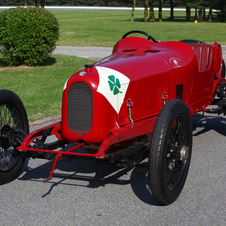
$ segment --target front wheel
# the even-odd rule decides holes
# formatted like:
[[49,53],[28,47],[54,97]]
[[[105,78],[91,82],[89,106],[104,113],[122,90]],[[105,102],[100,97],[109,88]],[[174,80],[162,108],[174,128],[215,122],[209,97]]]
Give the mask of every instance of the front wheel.
[[155,199],[162,205],[167,205],[173,203],[179,196],[185,183],[189,168],[192,150],[192,124],[189,111],[185,103],[179,100],[169,100],[163,107],[156,121],[153,132],[149,154],[149,161],[148,165],[149,179],[151,192]]
[[23,166],[25,160],[20,154],[17,149],[17,148],[21,143],[25,137],[29,132],[29,128],[27,116],[24,106],[19,97],[14,93],[8,90],[0,90],[0,150],[0,185],[7,183],[13,180],[17,177],[21,170]]

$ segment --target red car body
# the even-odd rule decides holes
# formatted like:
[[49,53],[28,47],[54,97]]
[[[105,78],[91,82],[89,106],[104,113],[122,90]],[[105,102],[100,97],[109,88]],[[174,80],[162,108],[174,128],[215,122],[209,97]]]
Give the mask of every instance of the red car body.
[[[63,93],[61,124],[57,124],[56,135],[58,139],[74,143],[81,142],[88,144],[97,144],[98,148],[94,157],[100,158],[105,158],[105,154],[110,146],[119,142],[144,135],[152,132],[157,117],[161,109],[166,102],[172,99],[179,99],[185,102],[191,114],[192,115],[200,111],[205,111],[206,107],[213,102],[219,81],[226,81],[221,76],[223,61],[221,47],[218,43],[210,44],[199,43],[197,44],[186,44],[182,42],[171,41],[167,42],[159,42],[155,43],[145,39],[137,37],[130,37],[119,40],[114,47],[112,55],[92,65],[88,65],[82,70],[77,72],[69,78],[65,85]],[[115,95],[110,89],[111,88],[108,82],[113,82],[107,77],[112,75],[118,80],[121,86]],[[28,150],[28,142],[24,142],[20,149],[24,151]],[[100,85],[100,79],[101,75],[107,78]],[[131,108],[131,118],[128,116]],[[101,92],[99,85],[103,86]],[[117,104],[116,107],[110,101]],[[88,92],[87,96],[83,96]]]
[[[218,43],[208,44],[195,41],[174,41],[162,42],[152,41],[138,37],[124,37],[115,44],[112,54],[104,59],[99,61],[92,65],[85,65],[85,68],[77,72],[68,79],[63,89],[62,110],[62,117],[60,122],[30,133],[17,149],[26,157],[54,159],[53,167],[49,178],[45,182],[52,178],[53,171],[59,159],[67,160],[72,159],[99,160],[111,163],[119,163],[133,166],[147,157],[150,144],[157,149],[156,139],[165,149],[161,151],[151,151],[150,164],[150,177],[152,193],[161,204],[170,204],[179,196],[186,178],[191,156],[192,133],[190,117],[200,111],[206,112],[206,107],[214,101],[216,94],[224,93],[225,86],[220,86],[226,81],[224,77],[225,71],[221,47]],[[174,137],[179,136],[171,127],[161,134],[161,122],[163,130],[169,120],[167,115],[172,111],[166,109],[172,106],[176,113],[172,117],[172,128],[177,124],[182,124],[183,136],[187,137],[178,148],[182,137],[172,144],[170,149],[165,154],[166,144],[160,139],[165,136],[169,139],[174,140],[167,131],[171,131]],[[180,172],[181,176],[174,180],[175,161],[179,162],[177,166],[183,168]],[[46,144],[46,138],[51,135],[55,135],[58,141],[51,144]],[[67,143],[74,143],[75,147],[68,149],[54,150],[59,147],[63,147]],[[153,180],[156,172],[163,178],[161,183],[157,187],[158,181]],[[156,163],[156,155],[164,156],[162,162]],[[170,178],[165,180],[165,171],[161,171],[165,166]],[[157,131],[159,136],[153,140],[153,130]],[[174,151],[176,153],[169,164],[167,162]],[[87,152],[74,150],[82,146]],[[166,180],[169,185],[161,185]],[[171,184],[172,180],[177,181]],[[166,198],[162,198],[166,193]],[[225,105],[223,108],[225,113]]]

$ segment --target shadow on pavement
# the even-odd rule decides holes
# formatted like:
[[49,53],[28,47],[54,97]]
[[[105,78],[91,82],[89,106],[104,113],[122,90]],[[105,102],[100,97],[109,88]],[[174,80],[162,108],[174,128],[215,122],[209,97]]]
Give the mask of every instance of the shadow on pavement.
[[[147,162],[144,162],[134,168],[124,168],[119,166],[115,166],[103,164],[86,163],[74,162],[58,161],[56,168],[53,175],[53,179],[47,182],[51,184],[51,185],[47,193],[42,196],[43,198],[49,195],[53,189],[57,189],[57,185],[74,186],[82,186],[89,188],[93,188],[104,187],[108,184],[116,184],[120,186],[126,185],[130,184],[132,189],[134,193],[142,202],[153,205],[158,205],[149,190],[149,183],[147,173]],[[29,167],[23,168],[23,172],[18,180],[26,180],[38,182],[42,182],[45,177],[48,177],[52,167],[53,161],[50,161],[45,163],[34,168]]]
[[[192,117],[193,131],[193,136],[197,136],[201,134],[205,133],[211,130],[215,130],[218,133],[224,136],[226,136],[226,118],[222,116],[214,115],[206,115],[203,118],[201,113],[198,113]],[[195,130],[198,128],[199,129],[196,133]]]

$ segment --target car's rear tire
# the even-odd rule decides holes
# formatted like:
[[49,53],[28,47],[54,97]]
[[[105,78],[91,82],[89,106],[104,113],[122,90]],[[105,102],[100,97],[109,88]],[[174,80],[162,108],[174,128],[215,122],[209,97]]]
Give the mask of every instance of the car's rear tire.
[[221,74],[221,78],[225,78],[225,63],[223,59],[223,64]]
[[19,138],[24,138],[23,132],[19,132],[22,130],[27,134],[29,133],[29,128],[27,114],[25,110],[24,106],[19,97],[14,93],[8,90],[0,90],[0,115],[1,113],[0,122],[0,185],[7,183],[13,180],[17,177],[21,170],[23,166],[25,159],[21,156],[16,147],[11,146],[8,142],[8,136],[15,136],[9,131],[17,131]]
[[191,158],[192,146],[192,124],[189,111],[185,103],[179,100],[169,100],[163,107],[156,121],[152,136],[151,144],[149,154],[148,170],[149,174],[149,179],[151,192],[155,199],[162,205],[167,205],[173,203],[179,196],[185,183],[189,168]]

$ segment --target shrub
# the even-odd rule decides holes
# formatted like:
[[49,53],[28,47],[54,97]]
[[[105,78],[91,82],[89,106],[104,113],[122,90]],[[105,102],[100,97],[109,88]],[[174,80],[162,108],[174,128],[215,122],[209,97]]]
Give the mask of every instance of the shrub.
[[4,58],[9,64],[14,66],[23,64],[28,65],[38,65],[48,58],[54,49],[59,36],[59,27],[58,22],[54,15],[48,11],[42,8],[11,8],[13,9],[6,10],[0,13],[0,46],[2,46],[2,53]]

